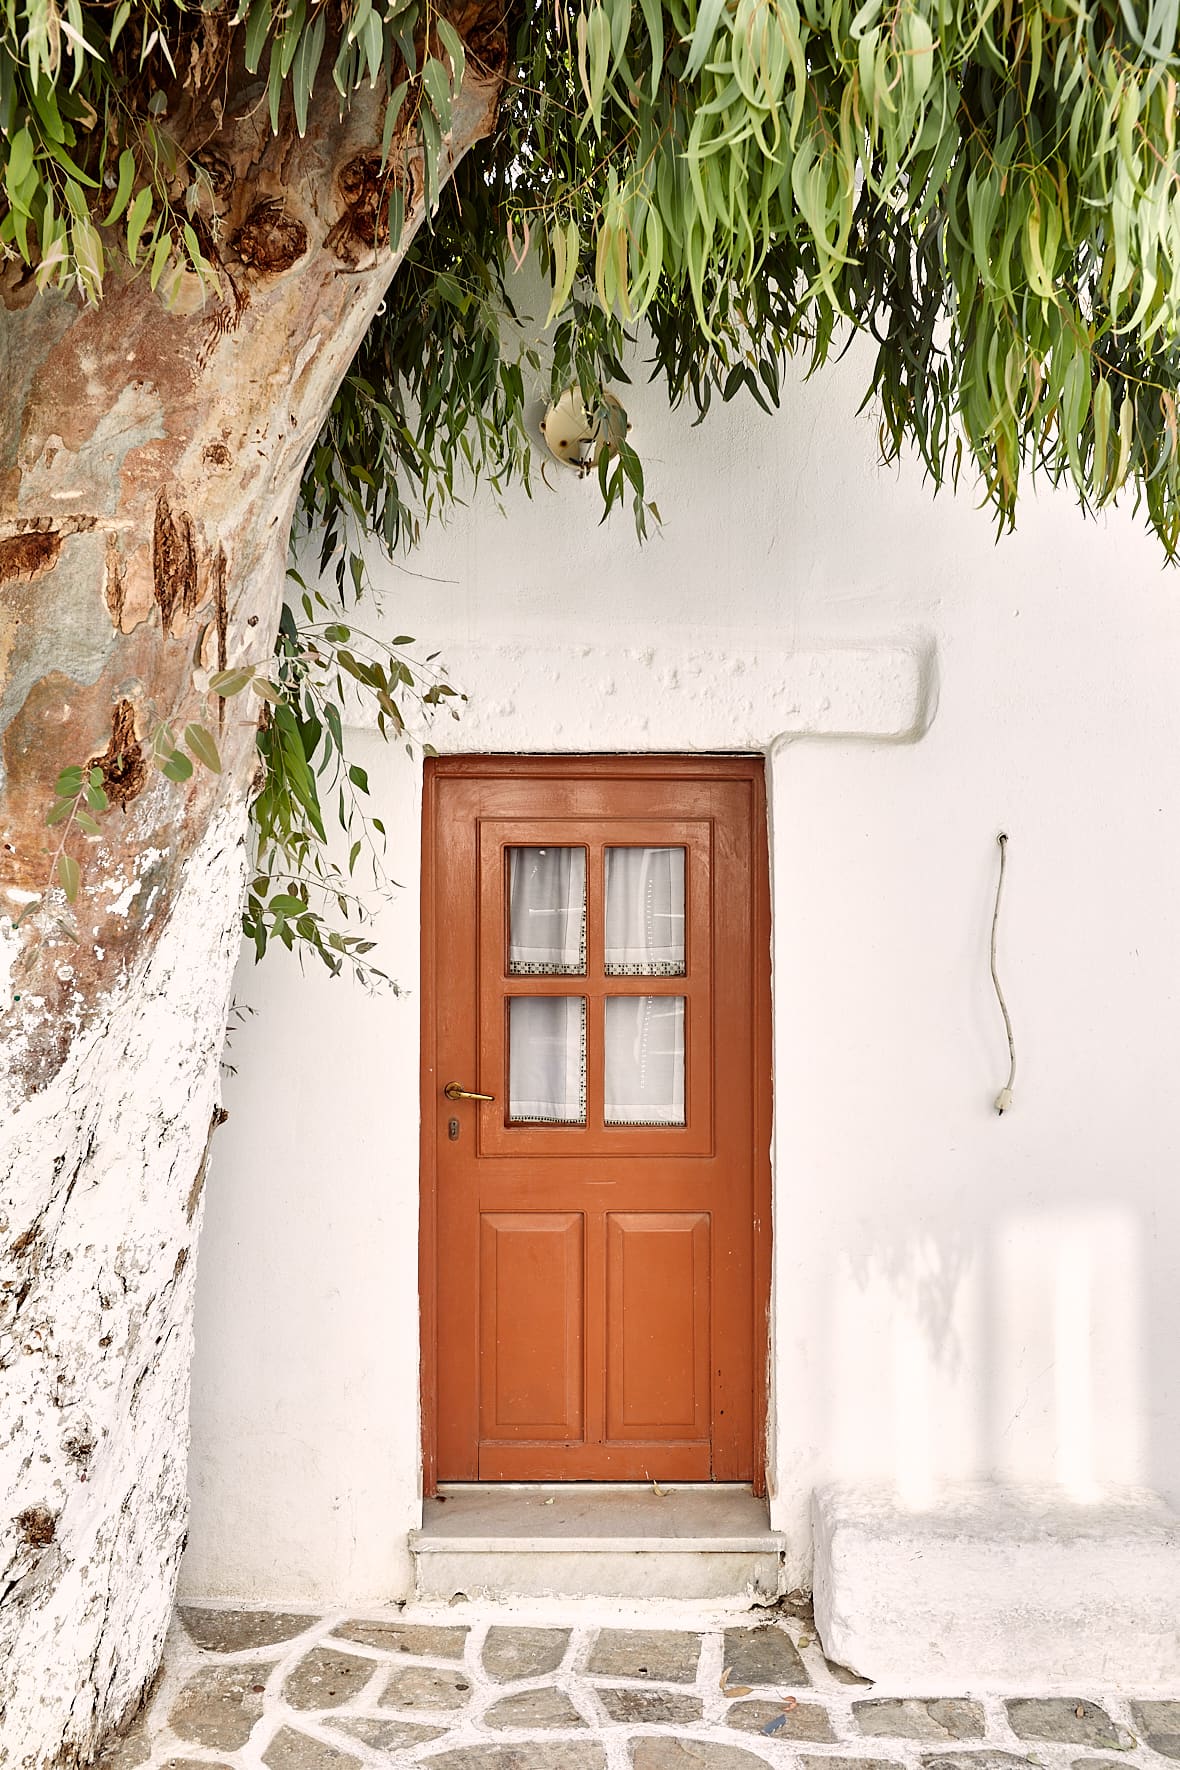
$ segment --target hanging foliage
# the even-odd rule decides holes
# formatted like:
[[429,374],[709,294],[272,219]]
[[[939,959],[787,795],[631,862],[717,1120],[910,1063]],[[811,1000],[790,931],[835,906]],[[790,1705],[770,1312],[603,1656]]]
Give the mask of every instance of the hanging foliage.
[[[306,461],[300,523],[315,535],[344,605],[361,589],[366,538],[393,550],[414,540],[422,520],[481,478],[495,491],[532,474],[526,403],[544,377],[553,396],[574,380],[591,412],[624,383],[628,344],[697,416],[741,392],[775,408],[789,355],[816,369],[855,330],[876,342],[869,385],[887,458],[912,445],[935,484],[978,477],[1002,527],[1012,524],[1026,477],[1067,483],[1087,511],[1129,496],[1173,560],[1179,548],[1180,154],[1177,144],[1178,0],[795,0],[587,0],[575,10],[529,0],[509,4],[510,61],[496,134],[440,188],[440,163],[455,93],[480,44],[423,0],[116,0],[4,0],[0,10],[0,247],[9,284],[101,301],[112,277],[145,276],[167,302],[192,279],[224,280],[212,192],[220,169],[203,150],[229,82],[255,81],[264,127],[305,132],[312,95],[333,87],[343,109],[363,85],[388,94],[373,208],[375,235],[399,236],[404,180],[387,175],[396,157],[418,152],[434,224],[417,236]],[[349,943],[331,945],[305,899],[325,834],[319,784],[349,782],[332,685],[344,669],[400,732],[404,695],[441,693],[400,655],[352,669],[331,608],[307,604],[312,633],[285,622],[259,742],[265,778],[256,813],[265,858],[247,921],[256,945],[301,929],[334,966]],[[598,467],[607,506],[628,497],[641,529],[652,511],[639,459],[618,428]],[[515,323],[511,273],[534,257],[551,287],[544,349]],[[171,733],[155,757],[166,773],[189,762]],[[70,779],[68,830],[92,815]],[[250,250],[276,249],[277,215]],[[346,901],[331,871],[319,883]]]

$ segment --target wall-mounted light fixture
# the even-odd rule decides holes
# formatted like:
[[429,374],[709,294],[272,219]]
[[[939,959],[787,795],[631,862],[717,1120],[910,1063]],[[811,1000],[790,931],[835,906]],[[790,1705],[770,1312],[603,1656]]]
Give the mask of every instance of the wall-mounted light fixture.
[[546,446],[556,459],[575,470],[583,477],[595,470],[604,451],[612,450],[629,429],[625,410],[614,395],[603,389],[599,410],[588,414],[580,388],[576,384],[570,386],[548,407],[540,427]]

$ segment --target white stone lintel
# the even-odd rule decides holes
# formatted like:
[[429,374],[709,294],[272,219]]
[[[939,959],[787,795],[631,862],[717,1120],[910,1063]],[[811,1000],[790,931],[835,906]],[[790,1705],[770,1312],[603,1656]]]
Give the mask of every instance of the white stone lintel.
[[891,1690],[926,1695],[961,1693],[964,1689],[1076,1691],[1096,1688],[1145,1694],[1180,1689],[1180,1520],[1154,1492],[1139,1488],[1108,1489],[1090,1505],[1071,1501],[1058,1489],[977,1484],[950,1487],[924,1510],[907,1510],[890,1484],[832,1484],[813,1496],[815,1621],[826,1655]]
[[850,738],[893,743],[915,742],[928,729],[937,706],[937,660],[933,641],[926,635],[854,646],[798,649],[754,639],[742,643],[731,629],[678,635],[672,627],[659,644],[628,645],[601,640],[579,644],[521,640],[491,644],[445,644],[444,657],[451,683],[469,696],[458,721],[438,717],[426,735],[440,751],[592,752],[597,751],[764,751],[783,741],[807,737]]

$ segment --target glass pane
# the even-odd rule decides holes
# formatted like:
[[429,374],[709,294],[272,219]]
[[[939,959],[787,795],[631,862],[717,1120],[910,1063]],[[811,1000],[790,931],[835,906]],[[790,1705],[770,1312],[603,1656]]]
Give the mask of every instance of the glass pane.
[[605,856],[605,972],[611,975],[654,975],[681,976],[685,974],[685,849],[679,848],[607,848]]
[[684,999],[679,997],[618,997],[608,998],[605,1005],[605,1060],[604,1121],[610,1124],[684,1125],[685,1117]]
[[516,997],[509,1000],[509,1119],[514,1122],[561,1123],[584,1124],[586,1120],[586,1004],[582,997]]
[[578,975],[586,973],[586,917],[585,850],[581,848],[545,847],[516,847],[508,849],[509,941],[509,973],[516,975]]

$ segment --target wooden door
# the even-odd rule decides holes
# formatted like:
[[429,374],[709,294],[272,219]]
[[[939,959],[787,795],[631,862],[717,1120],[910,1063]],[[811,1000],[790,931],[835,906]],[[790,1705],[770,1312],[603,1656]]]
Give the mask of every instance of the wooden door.
[[515,758],[438,759],[427,763],[424,865],[423,1348],[427,1488],[436,1480],[751,1480],[761,1484],[769,1249],[768,915],[762,769],[757,759]]

